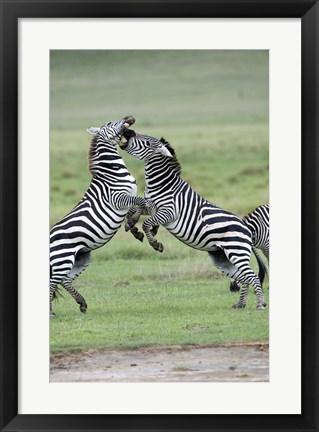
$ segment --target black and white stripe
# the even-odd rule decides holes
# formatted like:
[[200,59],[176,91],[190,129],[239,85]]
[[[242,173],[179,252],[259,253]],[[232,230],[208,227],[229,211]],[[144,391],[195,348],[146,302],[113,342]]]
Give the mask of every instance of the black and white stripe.
[[[163,139],[159,140],[152,137],[138,134],[130,129],[123,134],[128,141],[121,147],[129,154],[144,161],[146,186],[145,197],[154,203],[154,207],[150,217],[144,221],[142,226],[149,242],[155,250],[162,251],[164,246],[156,240],[152,231],[153,227],[162,225],[182,242],[196,249],[208,252],[214,264],[225,274],[237,280],[243,285],[239,300],[233,307],[237,308],[244,307],[246,303],[249,284],[253,285],[257,299],[257,307],[260,311],[265,308],[266,304],[259,279],[252,270],[249,264],[252,246],[251,232],[240,218],[216,206],[199,195],[180,177],[181,169],[173,149],[170,144]],[[128,222],[127,228],[131,228],[137,221],[141,213],[139,210]]]
[[131,115],[119,121],[109,122],[100,128],[91,128],[87,131],[93,135],[89,153],[89,167],[93,177],[89,186],[83,197],[73,210],[52,227],[50,234],[50,315],[54,316],[52,309],[52,299],[60,283],[74,298],[79,305],[82,312],[86,312],[87,306],[85,299],[72,287],[72,281],[84,271],[88,265],[91,257],[91,251],[104,245],[111,240],[121,225],[131,206],[136,205],[145,205],[145,199],[136,196],[137,188],[135,179],[129,172],[122,158],[119,154],[116,147],[122,137],[124,131],[135,121]]
[[[252,234],[252,238],[253,250],[257,260],[259,267],[259,277],[262,285],[266,271],[266,267],[265,265],[257,253],[256,248],[261,250],[267,259],[269,266],[269,205],[265,204],[258,207],[253,211],[246,216],[243,221],[247,225],[250,230]],[[231,291],[238,291],[239,288],[235,281],[232,281],[230,287]]]
[[249,228],[252,234],[252,240],[254,247],[261,250],[269,262],[269,205],[267,204],[265,205],[261,205],[255,209],[255,210],[245,217],[244,222]]

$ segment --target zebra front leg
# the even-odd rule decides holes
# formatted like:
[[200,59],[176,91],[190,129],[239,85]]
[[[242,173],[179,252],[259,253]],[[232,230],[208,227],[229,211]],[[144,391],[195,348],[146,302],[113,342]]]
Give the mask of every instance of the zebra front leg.
[[144,234],[140,231],[139,231],[137,227],[132,227],[134,228],[130,228],[130,231],[133,236],[138,240],[142,242],[143,242],[144,236]]
[[[138,221],[140,217],[143,213],[143,208],[139,206],[131,209],[130,210],[127,216],[127,220],[125,226],[125,231],[129,231],[129,229],[136,238],[135,234],[136,232],[137,231],[132,231]],[[136,229],[138,232],[137,228]]]
[[154,205],[151,201],[137,196],[130,195],[126,193],[113,192],[111,196],[111,201],[115,209],[129,209],[133,207],[140,208],[140,206],[143,210],[144,206],[147,209]]
[[[135,224],[138,220],[140,216],[140,214],[138,214],[136,217],[136,213],[140,213],[142,213],[142,212],[139,207],[131,207],[127,215],[127,220],[125,224],[125,232],[130,231],[133,236],[138,240],[142,242],[144,238],[144,234],[138,230],[138,228],[134,226]],[[134,218],[137,217],[137,221],[135,222],[131,222],[133,217]]]
[[[144,234],[139,231],[135,225],[139,220],[141,215],[151,215],[156,212],[156,208],[152,201],[147,199],[145,202],[148,204],[145,206],[140,206],[132,207],[129,212],[127,216],[127,221],[125,225],[125,230],[128,231],[130,230],[134,237],[143,242]],[[155,236],[158,230],[158,226],[155,226],[152,231],[153,235]]]
[[163,244],[157,241],[155,238],[159,225],[164,225],[174,220],[174,214],[172,210],[164,208],[158,211],[155,215],[148,219],[144,220],[142,227],[144,231],[149,243],[155,250],[159,252],[163,252],[164,248]]
[[155,237],[158,231],[159,227],[159,225],[155,225],[151,230],[152,235]]
[[[143,242],[144,236],[144,234],[140,231],[138,229],[135,225],[134,227],[129,229],[133,236],[140,241]],[[155,237],[158,231],[159,227],[160,226],[156,225],[150,231],[153,236],[154,237]],[[126,230],[127,232],[127,229]]]
[[[137,239],[143,243],[144,235],[141,231],[140,232],[136,226],[132,227],[134,228],[130,228],[129,229],[128,224],[125,225],[125,229],[126,231],[130,230],[131,234]],[[159,226],[154,226],[151,230],[151,234],[154,236],[157,234]]]
[[159,252],[163,252],[164,248],[163,244],[159,242],[155,239],[155,235],[153,235],[154,229],[153,231],[153,227],[158,227],[158,225],[157,224],[153,225],[152,222],[152,218],[150,218],[143,222],[142,227],[149,243],[153,248],[155,250]]
[[141,214],[150,214],[150,209],[155,207],[152,201],[139,197],[130,195],[123,193],[113,193],[112,198],[112,203],[116,209],[130,208],[127,217],[127,221],[125,225],[125,230],[128,231],[130,230],[134,237],[143,242],[144,235],[138,231],[138,228],[134,229],[135,225],[139,219]]
[[163,244],[157,241],[153,235],[151,229],[144,228],[144,224],[143,223],[143,228],[144,230],[149,243],[153,248],[155,250],[159,252],[163,252],[164,248]]

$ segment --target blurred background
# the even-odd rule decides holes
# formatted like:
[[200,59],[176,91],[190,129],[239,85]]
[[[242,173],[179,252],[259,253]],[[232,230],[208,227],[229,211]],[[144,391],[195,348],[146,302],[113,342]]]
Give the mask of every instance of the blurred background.
[[[207,199],[241,216],[268,200],[268,51],[128,51],[51,51],[50,140],[51,221],[52,225],[76,204],[88,186],[91,177],[88,170],[87,157],[90,139],[85,129],[90,126],[100,126],[108,121],[119,119],[131,113],[136,119],[134,130],[157,137],[164,136],[175,149],[182,166],[182,177]],[[138,181],[139,194],[143,193],[144,185],[143,164],[122,152],[129,168]]]

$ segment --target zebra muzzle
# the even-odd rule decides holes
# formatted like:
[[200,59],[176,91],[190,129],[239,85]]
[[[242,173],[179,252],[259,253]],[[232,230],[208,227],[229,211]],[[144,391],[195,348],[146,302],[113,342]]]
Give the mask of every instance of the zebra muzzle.
[[126,129],[123,133],[122,137],[127,140],[119,143],[121,149],[123,150],[127,147],[129,139],[136,136],[136,135],[135,131],[130,129]]
[[131,115],[128,116],[124,118],[123,117],[124,125],[123,125],[126,129],[130,126],[135,123],[135,118]]

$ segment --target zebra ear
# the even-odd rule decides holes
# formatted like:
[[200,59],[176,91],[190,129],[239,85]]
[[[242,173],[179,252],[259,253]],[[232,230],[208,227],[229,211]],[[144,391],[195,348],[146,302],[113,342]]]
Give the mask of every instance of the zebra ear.
[[164,156],[171,158],[173,157],[169,150],[164,146],[160,146],[162,147],[158,148],[157,152],[161,153]]
[[91,127],[87,129],[87,132],[91,135],[96,135],[100,130],[100,128],[96,127]]

